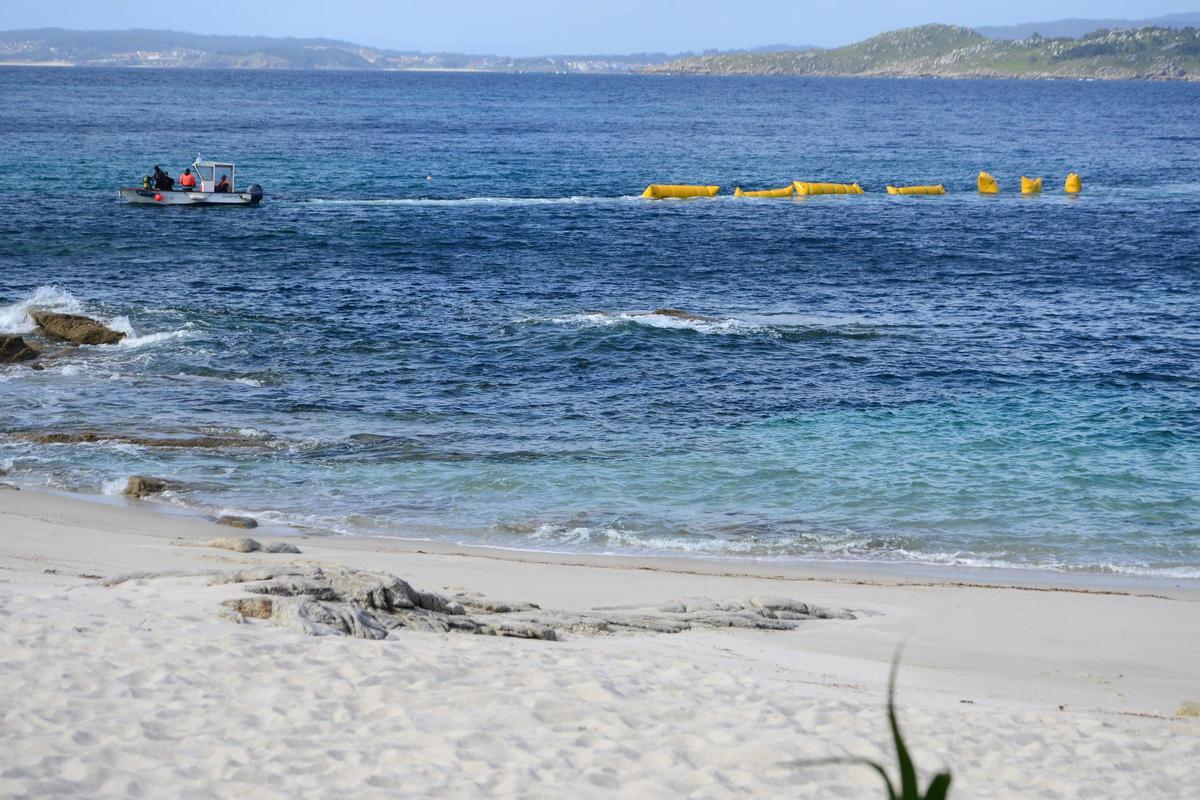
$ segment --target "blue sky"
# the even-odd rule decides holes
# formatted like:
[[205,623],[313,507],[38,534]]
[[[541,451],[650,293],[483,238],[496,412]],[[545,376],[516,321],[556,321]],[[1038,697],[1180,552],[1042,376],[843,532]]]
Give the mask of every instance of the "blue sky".
[[490,52],[519,55],[558,53],[614,53],[723,49],[781,43],[832,46],[853,42],[885,30],[934,21],[972,26],[1006,24],[1067,18],[1144,18],[1168,13],[1200,10],[1200,2],[1156,2],[1152,0],[1010,0],[1000,3],[963,0],[204,0],[185,2],[179,0],[0,0],[0,29],[53,26],[85,29],[146,27],[200,32],[334,37],[370,45],[430,51]]

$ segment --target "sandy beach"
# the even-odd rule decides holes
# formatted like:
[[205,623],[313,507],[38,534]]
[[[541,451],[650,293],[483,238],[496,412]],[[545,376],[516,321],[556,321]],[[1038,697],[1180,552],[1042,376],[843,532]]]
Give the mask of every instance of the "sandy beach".
[[[4,489],[0,501],[0,797],[296,797],[882,797],[880,778],[863,768],[804,766],[803,759],[861,755],[891,763],[884,708],[889,660],[903,643],[898,703],[902,724],[922,772],[952,769],[954,798],[1182,798],[1200,782],[1200,589],[1189,583],[1108,582],[997,572],[973,574],[871,571],[819,565],[557,556],[471,549],[419,542],[232,531],[201,518],[163,513],[153,505]],[[558,622],[580,613],[621,620],[678,620],[678,598],[778,607],[784,597],[831,613],[778,630],[694,625],[683,631],[557,629],[556,641],[396,628],[380,640],[310,635],[270,620],[236,616],[224,602],[247,597],[247,584],[219,582],[232,572],[263,568],[329,575],[343,568],[391,573],[420,590],[479,604],[526,601],[540,606],[524,616]],[[200,546],[212,538],[245,534],[299,546],[300,554],[231,551]]]

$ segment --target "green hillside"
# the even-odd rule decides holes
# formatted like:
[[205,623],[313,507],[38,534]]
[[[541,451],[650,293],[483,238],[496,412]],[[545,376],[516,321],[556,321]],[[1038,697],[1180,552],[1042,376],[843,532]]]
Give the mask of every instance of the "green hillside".
[[821,51],[795,51],[692,57],[646,68],[645,72],[679,74],[917,77],[1079,78],[1115,79],[1200,80],[1200,31],[1196,28],[1171,29],[1155,28],[1098,31],[1078,39],[1033,37],[1015,41],[989,39],[971,29],[941,25],[929,25],[886,33],[847,47]]

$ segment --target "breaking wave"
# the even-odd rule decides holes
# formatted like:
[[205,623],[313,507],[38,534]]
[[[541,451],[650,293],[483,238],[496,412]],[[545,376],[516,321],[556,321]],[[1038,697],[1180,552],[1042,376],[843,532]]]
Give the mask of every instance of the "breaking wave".
[[885,333],[898,331],[902,326],[889,319],[871,319],[855,316],[785,314],[732,316],[712,316],[665,309],[657,311],[588,312],[546,317],[528,317],[517,321],[519,325],[551,325],[578,328],[599,328],[629,326],[666,330],[688,331],[713,335],[763,335],[774,338],[793,340],[826,336],[850,338],[874,338]]
[[0,306],[0,333],[23,333],[32,332],[36,326],[30,314],[34,309],[46,309],[66,313],[80,313],[83,307],[79,300],[68,291],[54,285],[40,286],[29,296],[15,303],[5,306]]
[[[0,333],[22,334],[34,332],[37,327],[30,314],[35,310],[49,310],[62,313],[82,314],[87,312],[84,304],[69,291],[55,285],[45,285],[38,288],[26,298],[5,306],[0,306]],[[108,317],[92,312],[94,317],[112,329],[125,334],[125,338],[116,346],[123,349],[134,349],[178,339],[184,339],[194,335],[193,325],[189,322],[182,329],[144,334],[139,334],[127,315]]]

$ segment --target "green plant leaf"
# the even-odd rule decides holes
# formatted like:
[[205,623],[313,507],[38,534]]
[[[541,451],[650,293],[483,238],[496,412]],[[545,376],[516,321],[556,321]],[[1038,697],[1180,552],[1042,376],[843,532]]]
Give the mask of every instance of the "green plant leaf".
[[925,800],[946,800],[951,782],[951,775],[948,773],[941,773],[934,778],[925,797]]
[[898,650],[892,665],[888,690],[888,717],[895,746],[901,781],[899,795],[885,767],[878,763],[865,758],[855,757],[837,757],[796,762],[801,766],[807,765],[854,764],[869,767],[878,773],[885,782],[889,800],[946,800],[952,780],[950,772],[940,773],[933,778],[926,794],[922,795],[919,786],[917,771],[902,737],[895,707],[895,688],[901,654]]
[[895,687],[901,654],[899,650],[893,660],[889,679],[888,702],[888,713],[899,764],[901,784],[901,799],[906,800],[920,800],[920,792],[917,780],[916,770],[904,742],[899,726],[895,708]]
[[884,781],[887,789],[889,800],[902,800],[897,795],[895,789],[885,768],[881,765],[869,759],[860,757],[831,757],[820,759],[808,759],[795,762],[796,766],[822,766],[846,764],[851,764],[869,767],[878,773]]

